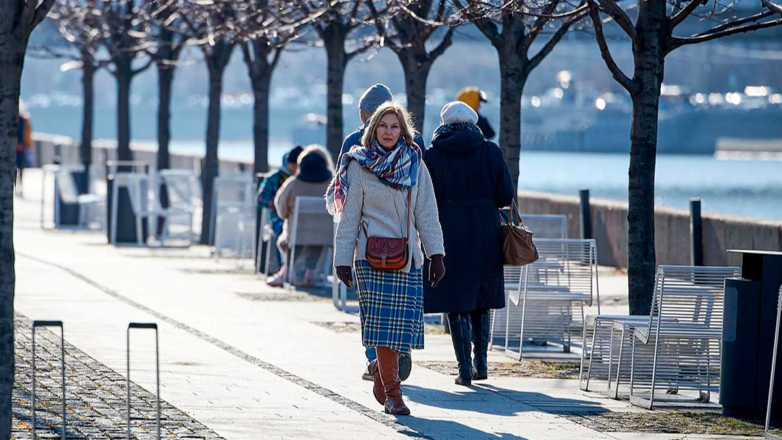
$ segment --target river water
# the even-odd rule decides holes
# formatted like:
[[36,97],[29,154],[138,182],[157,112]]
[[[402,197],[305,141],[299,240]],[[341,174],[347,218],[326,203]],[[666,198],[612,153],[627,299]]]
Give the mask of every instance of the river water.
[[[741,159],[719,159],[709,156],[681,155],[659,155],[657,160],[656,179],[656,205],[688,209],[690,198],[701,198],[704,211],[730,214],[767,219],[782,220],[782,161],[776,160]],[[622,154],[523,152],[521,153],[519,188],[523,189],[569,195],[577,195],[580,189],[590,189],[592,196],[622,201],[627,201],[629,156]],[[220,157],[252,159],[251,141],[227,141],[220,144]],[[203,154],[203,142],[173,141],[171,150]],[[273,142],[269,155],[270,163],[278,163],[288,145],[282,142]]]

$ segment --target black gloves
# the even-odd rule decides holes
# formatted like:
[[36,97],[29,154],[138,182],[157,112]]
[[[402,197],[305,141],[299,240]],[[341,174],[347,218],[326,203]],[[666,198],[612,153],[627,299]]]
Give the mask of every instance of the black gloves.
[[336,274],[340,281],[348,287],[352,287],[353,282],[352,271],[351,266],[337,266],[336,269]]
[[443,278],[445,274],[446,270],[444,264],[443,255],[432,255],[429,270],[429,280],[432,288],[436,287]]

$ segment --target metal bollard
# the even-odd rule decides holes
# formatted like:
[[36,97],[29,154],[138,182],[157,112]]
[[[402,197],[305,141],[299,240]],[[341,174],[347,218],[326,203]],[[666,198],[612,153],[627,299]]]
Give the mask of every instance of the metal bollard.
[[782,320],[782,286],[780,286],[778,298],[776,328],[774,340],[774,346],[772,358],[772,363],[769,388],[768,393],[768,399],[766,416],[765,421],[765,439],[769,440],[782,440],[780,437],[770,433],[769,429],[771,413],[774,384],[774,380],[776,372],[777,353],[779,342],[780,321]]
[[62,381],[62,439],[65,440],[66,436],[66,394],[65,371],[64,331],[64,329],[62,321],[57,321],[35,320],[32,325],[32,412],[32,428],[33,438],[36,438],[36,391],[35,338],[35,331],[37,327],[59,327],[61,330],[61,359]]
[[691,265],[694,266],[703,266],[703,239],[702,228],[701,205],[701,199],[694,198],[690,200],[690,243]]
[[581,236],[582,239],[592,239],[591,211],[590,206],[590,192],[587,188],[579,191],[580,198]]
[[157,439],[160,440],[161,436],[161,430],[160,419],[161,415],[160,402],[160,381],[158,327],[156,323],[136,323],[132,322],[128,324],[127,335],[127,439],[131,440],[131,390],[130,367],[130,333],[131,329],[151,329],[155,331],[156,353],[156,388],[157,410]]

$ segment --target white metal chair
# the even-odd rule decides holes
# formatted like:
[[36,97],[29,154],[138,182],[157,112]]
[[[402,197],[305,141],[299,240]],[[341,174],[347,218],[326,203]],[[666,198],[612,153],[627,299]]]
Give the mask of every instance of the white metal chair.
[[301,196],[296,198],[294,209],[290,220],[288,244],[288,272],[285,287],[290,289],[296,282],[297,263],[296,256],[296,246],[314,246],[322,249],[317,265],[323,269],[319,280],[321,285],[325,285],[332,268],[334,233],[334,224],[331,216],[326,209],[324,197],[307,197]]
[[253,241],[255,236],[255,192],[252,174],[231,174],[217,177],[214,182],[212,206],[213,220],[210,225],[210,236],[214,237],[213,255],[217,258],[227,255],[231,255],[237,258],[251,258]]
[[[522,267],[518,266],[504,266],[504,280],[506,304],[506,309],[500,309],[492,310],[490,315],[491,319],[490,328],[490,346],[493,348],[497,346],[505,348],[505,328],[507,324],[508,297],[510,292],[518,291],[522,271]],[[533,231],[535,240],[547,238],[560,239],[565,239],[567,236],[567,219],[565,215],[555,215],[521,214],[521,217],[528,228]],[[503,215],[507,216],[507,209],[503,209]]]
[[[710,393],[718,391],[722,333],[724,286],[724,279],[741,276],[741,269],[733,267],[659,266],[648,325],[635,324],[631,333],[630,400],[632,404],[652,409],[656,401],[664,400],[655,394],[661,391],[670,395],[678,394],[682,390],[699,391],[698,402],[709,402]],[[617,372],[621,372],[623,362],[618,359]]]
[[[44,180],[47,173],[52,173],[54,176],[54,183],[55,187],[54,198],[55,211],[54,216],[55,228],[59,228],[61,223],[60,216],[59,203],[78,205],[79,210],[78,227],[83,228],[90,228],[91,221],[93,217],[102,218],[100,214],[100,208],[105,209],[106,201],[106,195],[90,194],[80,194],[72,172],[84,172],[84,165],[48,165],[44,167]],[[94,216],[93,211],[96,207],[99,210],[98,215]],[[41,219],[43,227],[43,201],[44,197],[42,197],[42,214]],[[101,219],[100,223],[102,227],[104,222]]]
[[591,239],[536,239],[535,243],[540,256],[539,260],[522,268],[518,289],[509,291],[507,311],[505,346],[505,354],[518,360],[523,357],[525,342],[531,342],[547,346],[551,341],[560,344],[563,352],[569,352],[574,341],[580,338],[583,327],[584,305],[591,306],[595,297],[599,305],[599,294],[596,241]]
[[[161,243],[165,243],[173,231],[182,231],[188,245],[192,242],[194,236],[193,219],[196,211],[201,205],[202,198],[200,182],[195,172],[188,170],[161,170],[158,176],[158,181],[155,187],[154,207],[152,217],[163,219],[162,233],[159,239]],[[168,203],[168,207],[163,207],[161,201],[164,187]],[[181,224],[172,222],[179,219]]]
[[773,351],[772,360],[767,408],[764,431],[765,431],[765,440],[782,440],[782,437],[781,437],[770,432],[770,421],[772,406],[774,386],[774,382],[776,370],[777,356],[779,341],[780,326],[782,319],[782,286],[780,286],[778,297],[777,314],[776,326]]

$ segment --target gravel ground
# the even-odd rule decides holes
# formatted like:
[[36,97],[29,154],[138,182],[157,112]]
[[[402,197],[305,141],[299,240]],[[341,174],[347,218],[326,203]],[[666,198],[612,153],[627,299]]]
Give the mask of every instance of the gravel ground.
[[[520,377],[537,378],[560,379],[578,379],[580,364],[576,362],[532,361],[521,360],[523,361],[505,362],[489,362],[488,367],[489,376],[494,377]],[[458,375],[457,362],[444,362],[426,361],[424,362],[415,362],[415,364],[438,372],[442,374],[455,376]]]
[[[66,439],[125,439],[127,430],[126,407],[127,390],[125,378],[66,342]],[[60,439],[62,435],[62,412],[60,354],[60,334],[39,327],[36,331],[36,420],[38,438]],[[17,313],[15,321],[15,384],[13,392],[13,416],[12,439],[25,440],[32,439],[31,389],[32,385],[32,357],[31,320]],[[216,440],[221,437],[183,412],[161,400],[161,438]],[[156,402],[155,395],[134,384],[131,388],[132,400],[131,426],[132,438],[139,440],[156,438]]]

